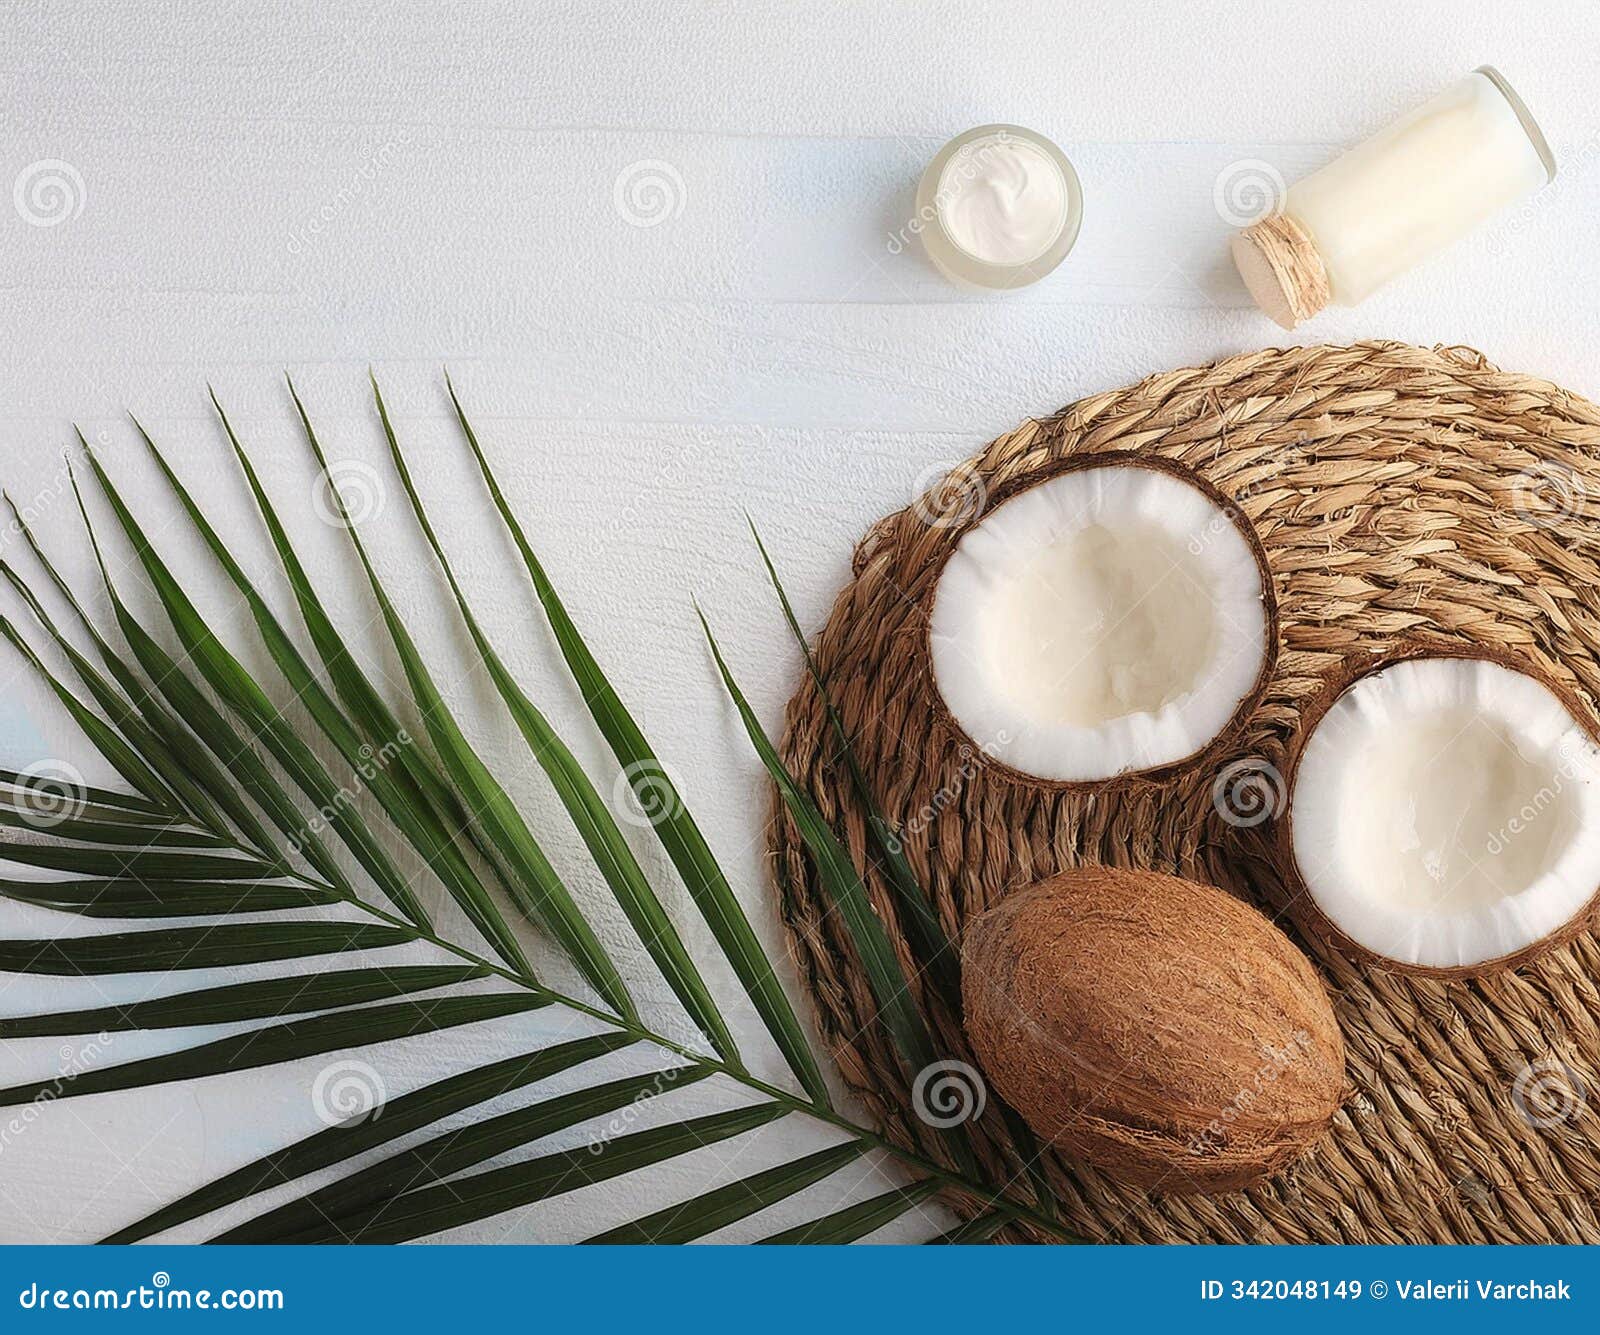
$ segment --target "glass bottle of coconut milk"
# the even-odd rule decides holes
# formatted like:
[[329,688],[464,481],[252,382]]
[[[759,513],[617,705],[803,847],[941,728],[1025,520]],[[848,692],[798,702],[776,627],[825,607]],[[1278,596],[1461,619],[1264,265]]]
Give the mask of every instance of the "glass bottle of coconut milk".
[[1288,189],[1280,210],[1233,237],[1235,264],[1259,307],[1287,329],[1330,304],[1353,306],[1391,278],[1433,256],[1496,213],[1552,181],[1557,167],[1548,143],[1524,103],[1498,71],[1485,65],[1397,122]]

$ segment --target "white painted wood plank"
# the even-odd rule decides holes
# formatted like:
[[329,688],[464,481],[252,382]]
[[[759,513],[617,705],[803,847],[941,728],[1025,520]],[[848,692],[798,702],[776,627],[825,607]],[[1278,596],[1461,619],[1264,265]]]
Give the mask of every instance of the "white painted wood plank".
[[[861,531],[929,475],[1023,417],[1155,371],[1284,340],[1248,306],[1224,259],[1214,188],[1229,164],[1259,158],[1292,178],[1485,59],[1501,64],[1544,121],[1564,165],[1561,180],[1527,209],[1352,312],[1331,312],[1305,340],[1377,336],[1476,344],[1500,361],[1600,394],[1593,217],[1600,206],[1600,128],[1591,86],[1597,19],[1583,6],[1352,3],[1332,10],[1274,4],[816,3],[311,3],[160,7],[31,0],[0,13],[0,475],[75,580],[94,585],[58,462],[73,420],[83,425],[219,623],[237,636],[245,624],[142,462],[122,410],[136,409],[287,607],[208,410],[205,382],[223,394],[347,625],[372,616],[333,532],[317,523],[280,373],[294,372],[337,455],[384,464],[363,377],[375,365],[490,632],[603,785],[612,776],[454,441],[439,381],[449,365],[582,627],[682,783],[769,944],[780,944],[761,861],[762,779],[711,674],[688,599],[705,602],[762,717],[775,726],[799,671],[742,527],[746,507],[763,523],[806,625],[821,624]],[[308,1093],[317,1062],[183,1088],[58,1103],[0,1142],[0,1240],[85,1239],[316,1124]],[[1086,223],[1077,251],[1047,283],[1007,298],[979,298],[946,287],[898,234],[922,164],[947,134],[997,118],[1031,124],[1066,147],[1086,182]],[[591,903],[605,895],[469,660],[394,487],[373,541],[451,701]],[[82,753],[82,745],[10,658],[0,662],[0,763]],[[576,1238],[639,1205],[630,1185],[516,1213],[461,1237]],[[508,1021],[443,1046],[419,1041],[380,1054],[400,1089],[536,1031]],[[83,187],[59,226],[29,226],[3,189],[47,158],[69,162]],[[642,228],[618,212],[618,181],[638,162],[668,163],[670,217]],[[18,1014],[83,993],[69,981],[0,979],[0,1013]],[[651,1205],[694,1189],[682,1167],[650,1183]],[[49,1048],[0,1053],[6,1073],[49,1056]],[[746,1162],[804,1142],[786,1126]]]

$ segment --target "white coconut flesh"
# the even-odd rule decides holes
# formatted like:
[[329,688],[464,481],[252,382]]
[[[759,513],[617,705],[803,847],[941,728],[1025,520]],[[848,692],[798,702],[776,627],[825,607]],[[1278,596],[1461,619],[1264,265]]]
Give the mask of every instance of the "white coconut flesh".
[[1269,652],[1265,581],[1254,550],[1230,515],[1201,489],[1178,476],[1137,465],[1103,465],[1062,473],[1004,501],[963,537],[939,577],[930,624],[930,653],[937,689],[958,726],[984,753],[1025,774],[1056,783],[1091,782],[1180,762],[1198,753],[1226,729],[1259,680]]
[[1303,882],[1324,916],[1351,941],[1378,956],[1427,969],[1465,969],[1520,953],[1566,927],[1590,902],[1600,882],[1600,750],[1555,693],[1533,677],[1491,661],[1440,657],[1403,661],[1358,679],[1315,725],[1297,766],[1291,798],[1293,854]]

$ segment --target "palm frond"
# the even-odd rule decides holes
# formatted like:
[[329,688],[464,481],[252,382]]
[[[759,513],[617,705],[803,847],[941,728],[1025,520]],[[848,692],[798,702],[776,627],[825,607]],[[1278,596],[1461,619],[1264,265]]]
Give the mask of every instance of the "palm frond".
[[496,508],[524,564],[564,660],[599,731],[617,759],[642,809],[650,815],[652,828],[777,1046],[812,1099],[825,1107],[830,1101],[829,1089],[803,1029],[741,905],[677,787],[582,638],[509,505],[454,389],[446,378],[456,418]]
[[935,1179],[925,1179],[903,1188],[896,1188],[815,1219],[758,1240],[762,1245],[842,1245],[852,1243],[895,1221],[929,1197],[940,1185]]
[[[335,487],[329,491],[362,568],[431,739],[474,822],[485,832],[513,874],[512,889],[522,909],[551,932],[613,1012],[631,1020],[637,1018],[633,1000],[617,969],[512,800],[474,748],[448,708],[413,639],[389,597]],[[325,476],[330,469],[307,415],[299,406],[308,447]]]
[[17,902],[93,918],[133,919],[219,916],[325,906],[340,902],[336,891],[309,886],[245,882],[163,881],[128,877],[122,879],[62,880],[0,880],[0,896]]
[[837,756],[843,762],[857,797],[867,815],[867,827],[896,899],[896,903],[918,962],[953,1013],[960,1014],[960,977],[957,953],[946,936],[931,903],[906,858],[900,833],[892,828],[880,812],[848,734],[769,553],[753,520],[747,517],[749,527],[787,623],[823,705],[837,748]]
[[691,1242],[719,1229],[738,1222],[817,1183],[859,1158],[867,1147],[862,1141],[849,1141],[748,1176],[585,1240],[593,1244],[679,1244]]
[[48,614],[28,584],[7,565],[5,575],[24,598],[56,647],[67,657],[105,715],[139,747],[175,799],[175,809],[186,813],[198,824],[219,833],[229,828],[223,810],[243,834],[250,850],[270,859],[271,839],[249,806],[234,799],[232,785],[225,781],[209,751],[197,747],[178,719],[156,699],[105,640],[69,585],[59,573],[9,496],[5,500],[31,551],[93,644],[110,681],[80,653]]
[[[340,1053],[557,1006],[600,1032],[466,1069],[387,1102],[380,1117],[335,1125],[257,1158],[116,1231],[109,1241],[137,1241],[321,1172],[339,1175],[218,1234],[217,1241],[392,1242],[421,1237],[665,1163],[796,1116],[831,1129],[840,1140],[617,1226],[592,1240],[686,1242],[752,1220],[868,1159],[896,1162],[907,1184],[767,1236],[766,1242],[849,1242],[868,1236],[951,1186],[987,1208],[956,1242],[1011,1223],[1066,1237],[1039,1191],[1039,1208],[985,1180],[964,1130],[944,1129],[933,1154],[897,1142],[833,1104],[820,1062],[738,898],[660,760],[586,645],[512,511],[452,386],[451,401],[464,438],[592,719],[651,817],[653,831],[799,1089],[765,1079],[748,1068],[710,984],[598,787],[496,650],[445,553],[375,381],[373,401],[394,468],[498,701],[547,776],[595,869],[709,1050],[681,1043],[641,1017],[621,973],[509,794],[457,723],[359,535],[347,521],[348,538],[403,671],[407,696],[397,708],[356,664],[222,406],[220,423],[268,534],[310,645],[305,651],[147,432],[137,432],[188,521],[240,597],[280,681],[259,681],[215,633],[106,470],[80,438],[91,472],[167,623],[162,633],[140,621],[115,583],[81,492],[78,497],[112,622],[102,629],[14,508],[29,549],[93,650],[81,652],[11,561],[0,564],[48,646],[68,664],[83,693],[55,674],[27,634],[2,617],[0,628],[131,791],[76,784],[69,809],[38,822],[30,808],[57,794],[45,777],[0,769],[0,859],[38,874],[0,878],[0,899],[113,926],[106,932],[0,941],[0,971],[51,976],[176,976],[193,969],[299,964],[295,972],[0,1020],[0,1039],[232,1026],[234,1031],[158,1054],[0,1089],[0,1105],[167,1084]],[[712,638],[713,659],[746,730],[816,860],[845,938],[868,968],[882,1025],[911,1075],[939,1057],[911,985],[837,836],[780,760]],[[827,702],[914,945],[915,964],[944,995],[950,950]],[[575,994],[534,975],[515,926],[519,913],[566,953],[593,992]],[[441,934],[424,887],[401,873],[397,847],[414,852],[486,945]],[[669,1121],[645,1130],[602,1129],[587,1146],[540,1152],[536,1142],[647,1102]],[[634,1048],[656,1054],[649,1069],[556,1093],[539,1087],[551,1078]],[[689,1114],[676,1096],[703,1081],[743,1096],[744,1107]],[[820,691],[825,687],[764,546],[760,552]],[[308,451],[325,473],[329,467],[305,406],[290,387]],[[276,701],[274,690],[298,702],[313,727],[309,738]],[[523,1089],[533,1101],[490,1115],[484,1105]],[[406,736],[399,708],[421,717],[427,737]],[[486,1161],[530,1147],[533,1157],[486,1169]],[[340,776],[318,756],[319,742],[353,773]],[[350,798],[357,787],[372,798],[371,820]],[[405,963],[383,963],[383,953],[402,946]],[[363,762],[395,742],[383,765]]]
[[[583,1148],[562,1151],[509,1166],[406,1192],[339,1217],[308,1219],[305,1230],[271,1240],[298,1243],[399,1243],[467,1224],[640,1170],[757,1129],[785,1116],[789,1110],[776,1102],[693,1118],[671,1125],[614,1137]],[[606,1109],[593,1107],[595,1090],[574,1101],[572,1122]],[[253,1240],[224,1233],[217,1241]]]
[[[754,522],[747,516],[751,532],[784,616],[818,694],[857,799],[866,816],[873,847],[891,890],[918,967],[925,972],[949,1012],[958,1017],[962,1012],[959,952],[948,938],[927,893],[905,855],[903,835],[884,817],[865,775],[854,746],[780,578],[774,562]],[[1041,1167],[1042,1153],[1030,1128],[1012,1108],[997,1100],[996,1106],[1019,1153],[1040,1208],[1054,1217],[1057,1207],[1053,1190]]]
[[[703,614],[701,621],[718,670],[755,749],[770,774],[819,869],[820,880],[840,914],[857,949],[878,1008],[878,1016],[893,1039],[901,1059],[913,1076],[939,1060],[932,1038],[880,919],[876,915],[860,876],[839,839],[810,797],[788,772],[732,674]],[[970,1142],[962,1126],[944,1127],[944,1138],[961,1170],[975,1177],[981,1175]]]
[[480,626],[447,559],[407,467],[375,378],[374,398],[395,467],[419,525],[442,570],[480,658],[509,713],[556,792],[591,856],[627,917],[686,1011],[723,1057],[738,1061],[735,1040],[682,940],[634,856],[619,826],[569,748],[511,675]]
[[[6,573],[74,669],[111,721],[135,742],[144,737],[142,749],[173,793],[179,810],[210,831],[227,832],[230,827],[243,834],[247,851],[271,860],[275,855],[270,833],[223,773],[208,747],[195,745],[195,737],[107,642],[54,564],[8,496],[6,502],[36,558],[92,643],[110,677],[109,681],[77,650],[45,611],[29,585],[10,569]],[[106,586],[115,608],[120,608],[107,577]],[[99,546],[90,530],[90,542],[99,561]]]
[[597,1084],[570,1094],[552,1097],[434,1138],[253,1219],[215,1238],[218,1243],[256,1243],[337,1239],[355,1241],[360,1229],[394,1221],[387,1218],[392,1206],[396,1220],[406,1214],[406,1192],[425,1194],[423,1189],[489,1159],[595,1117],[625,1108],[637,1108],[669,1090],[685,1088],[711,1075],[705,1068],[686,1067],[667,1071],[651,1071]]
[[133,973],[156,973],[233,966],[396,946],[416,940],[415,934],[405,928],[365,922],[276,921],[176,928],[48,939],[0,941],[0,971],[73,977]]
[[488,976],[485,967],[470,965],[421,965],[386,968],[365,968],[269,979],[193,991],[125,1005],[0,1020],[0,1039],[105,1033],[126,1030],[151,1030],[253,1020],[353,1006],[366,1002],[449,987]]
[[[456,902],[508,966],[532,977],[532,968],[510,928],[452,833],[469,825],[464,815],[429,799],[413,765],[389,763],[396,755],[405,759],[413,749],[409,735],[392,715],[370,710],[366,719],[380,730],[362,732],[329,695],[274,614],[142,426],[138,427],[140,437],[204,542],[247,603],[264,642],[297,698],[308,705],[314,720],[351,770],[357,770],[389,819],[444,884]],[[355,698],[364,700],[372,693],[370,685],[345,655],[338,663]],[[276,519],[258,488],[258,498],[275,532]],[[307,582],[303,597],[320,615],[320,607]],[[224,426],[233,440],[232,428],[223,417]]]
[[[349,803],[308,745],[294,730],[240,661],[222,645],[152,545],[92,451],[80,436],[87,458],[103,493],[157,594],[186,657],[258,742],[270,753],[394,905],[412,922],[427,928],[428,917],[405,878],[353,804]],[[303,826],[293,835],[324,876],[343,888],[349,886],[314,834]],[[328,699],[308,673],[290,679],[300,698],[328,728]],[[257,623],[270,649],[281,644],[273,620],[262,616]],[[278,666],[292,672],[293,655],[284,655]]]
[[[56,697],[101,755],[153,806],[170,811],[180,810],[176,798],[157,775],[148,761],[117,729],[98,715],[51,671],[8,618],[0,616],[0,632],[47,683]],[[106,712],[115,716],[115,707],[107,707]]]
[[261,1157],[131,1224],[105,1240],[116,1243],[130,1243],[245,1199],[257,1193],[334,1166],[450,1116],[637,1043],[632,1034],[610,1032],[547,1047],[531,1054],[522,1054],[443,1079],[386,1103],[381,1118],[364,1117],[339,1123],[291,1145]]
[[[169,822],[174,818],[172,810],[157,805],[142,797],[83,783],[77,786],[82,800],[97,807],[115,809],[125,820],[161,824]],[[0,785],[13,790],[0,796],[14,805],[24,805],[41,797],[51,799],[59,795],[60,781],[46,776],[15,771],[0,767]]]
[[404,1001],[386,1005],[348,1009],[253,1030],[177,1052],[79,1072],[66,1082],[57,1077],[0,1091],[0,1107],[30,1102],[43,1095],[54,1099],[151,1086],[274,1065],[362,1045],[380,1043],[519,1013],[550,1004],[550,999],[537,994],[510,992],[446,997],[427,1002]]

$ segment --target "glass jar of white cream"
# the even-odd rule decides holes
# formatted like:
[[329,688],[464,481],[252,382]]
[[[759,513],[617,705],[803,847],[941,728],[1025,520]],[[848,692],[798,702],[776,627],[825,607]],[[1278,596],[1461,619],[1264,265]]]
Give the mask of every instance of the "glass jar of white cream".
[[1548,144],[1525,105],[1498,71],[1485,66],[1320,170],[1290,186],[1278,211],[1233,237],[1233,258],[1255,302],[1284,328],[1292,328],[1329,304],[1355,305],[1389,279],[1436,254],[1494,214],[1549,183],[1557,168]]
[[1060,149],[1044,137],[1016,125],[995,124],[974,128],[946,143],[924,172],[917,193],[917,215],[928,255],[937,268],[956,283],[989,289],[1010,289],[1034,282],[1051,272],[1072,248],[1082,222],[1082,192],[1076,173]]

